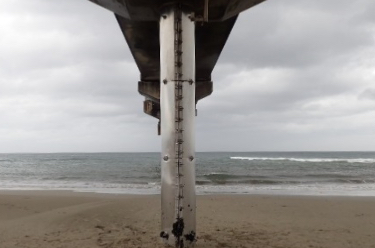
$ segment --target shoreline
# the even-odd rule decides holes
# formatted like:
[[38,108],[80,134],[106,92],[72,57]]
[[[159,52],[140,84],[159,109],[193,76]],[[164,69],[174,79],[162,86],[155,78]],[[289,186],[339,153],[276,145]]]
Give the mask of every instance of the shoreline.
[[[62,190],[50,189],[52,190],[44,189],[0,189],[0,197],[3,195],[27,195],[34,196],[32,195],[41,196],[69,196],[100,197],[98,198],[105,197],[111,198],[124,197],[160,197],[160,193],[143,193],[139,194],[135,193],[110,193],[106,192],[84,191],[80,191],[61,189]],[[349,198],[362,198],[375,199],[375,195],[358,195],[324,194],[309,194],[271,193],[237,193],[229,192],[217,193],[212,193],[196,194],[196,197],[251,197],[264,197],[287,198]]]
[[[362,197],[375,198],[375,191],[371,190],[354,190],[350,191],[336,190],[323,190],[319,191],[313,190],[309,191],[303,190],[289,190],[285,189],[283,190],[254,190],[250,192],[232,191],[210,191],[204,192],[197,190],[196,195],[199,196],[205,196],[226,195],[230,196],[232,195],[261,196],[277,196],[286,197],[290,196],[301,197]],[[160,195],[160,190],[144,191],[138,191],[102,190],[98,189],[86,190],[63,188],[59,189],[31,188],[0,188],[0,196],[2,192],[69,192],[73,194],[88,194],[111,195],[126,195],[133,196],[140,195],[149,196]]]
[[[258,195],[222,195],[197,195],[197,248],[239,247],[318,248],[347,248],[351,247],[374,248],[375,235],[373,231],[375,227],[375,197],[349,197]],[[68,191],[4,191],[0,190],[0,243],[2,248],[49,248],[53,247],[70,248],[109,248],[164,247],[158,238],[160,231],[160,195],[139,195],[87,193],[79,193]]]

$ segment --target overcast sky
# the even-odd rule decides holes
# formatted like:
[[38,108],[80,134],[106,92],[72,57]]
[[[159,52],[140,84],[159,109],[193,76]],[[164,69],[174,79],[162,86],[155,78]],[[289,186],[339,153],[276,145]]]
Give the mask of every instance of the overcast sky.
[[[197,132],[197,151],[287,151],[316,150],[320,151],[365,150],[375,150],[375,0],[331,0],[327,1],[295,0],[270,0],[241,14],[221,57],[213,73],[214,91],[212,95],[198,103]],[[85,0],[19,0],[15,1],[0,1],[0,152],[113,152],[160,151],[160,138],[157,134],[157,120],[144,114],[142,104],[144,98],[137,93],[139,73],[115,19],[112,13]]]

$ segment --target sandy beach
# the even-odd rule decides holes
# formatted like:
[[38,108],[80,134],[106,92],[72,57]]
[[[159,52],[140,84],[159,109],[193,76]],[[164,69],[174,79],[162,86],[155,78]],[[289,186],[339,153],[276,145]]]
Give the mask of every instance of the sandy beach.
[[[340,248],[352,247],[358,248],[375,247],[375,198],[363,197],[337,197],[234,195],[210,195],[199,196],[197,201],[198,241],[196,247],[212,248],[216,247],[293,248],[315,247]],[[1,191],[0,196],[0,248],[86,248],[101,247],[107,248],[138,247],[165,247],[159,242],[160,208],[160,200],[158,195],[147,196],[139,195],[119,195],[84,193],[76,193],[64,191]]]

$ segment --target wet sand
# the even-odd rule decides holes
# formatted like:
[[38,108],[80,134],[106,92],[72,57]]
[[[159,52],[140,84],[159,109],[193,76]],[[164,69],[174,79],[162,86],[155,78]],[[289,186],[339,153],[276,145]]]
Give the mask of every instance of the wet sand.
[[[197,202],[198,242],[196,248],[232,247],[271,248],[349,248],[375,248],[375,198],[365,197],[328,197],[240,195],[215,195],[213,196],[199,196]],[[160,200],[158,195],[151,196],[133,195],[118,195],[46,191],[0,191],[0,248],[89,248],[102,247],[106,248],[165,247],[159,242],[160,210]]]

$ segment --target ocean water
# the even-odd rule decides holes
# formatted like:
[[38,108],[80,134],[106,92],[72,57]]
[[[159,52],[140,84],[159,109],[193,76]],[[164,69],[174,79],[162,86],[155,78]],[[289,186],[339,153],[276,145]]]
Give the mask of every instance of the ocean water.
[[[339,195],[362,196],[375,196],[375,152],[249,152],[245,153],[231,152],[219,152],[215,153],[197,153],[196,172],[197,194],[272,194],[295,195]],[[0,190],[70,190],[80,192],[90,192],[123,194],[160,194],[160,153],[57,153],[55,154],[0,154]]]

